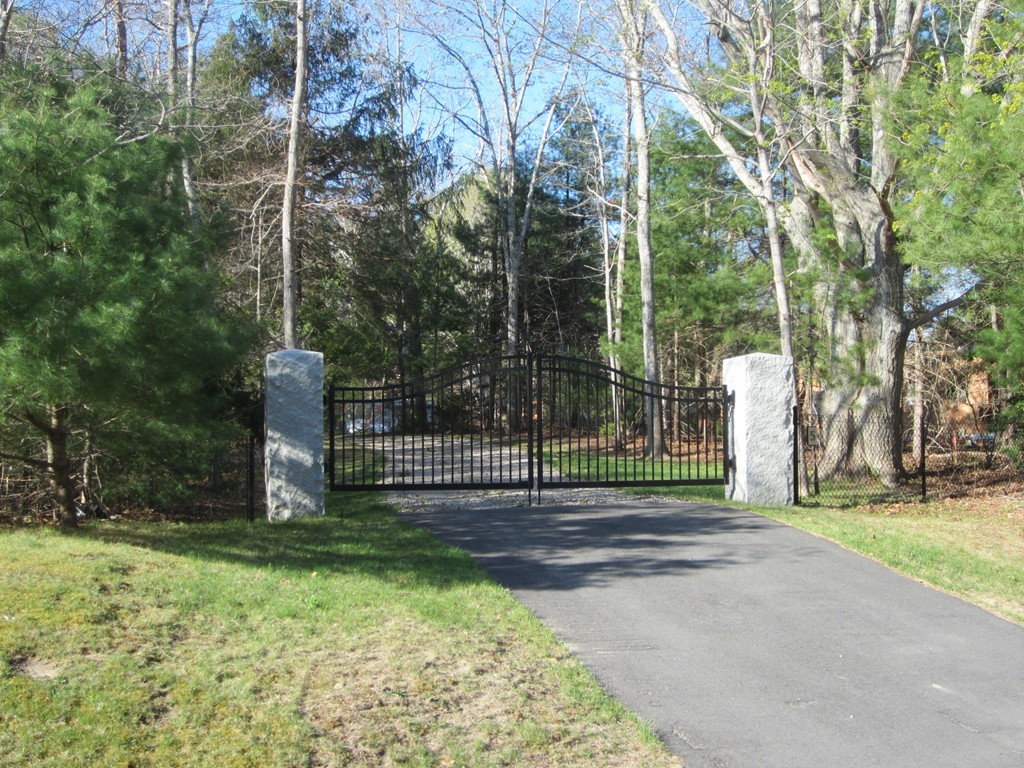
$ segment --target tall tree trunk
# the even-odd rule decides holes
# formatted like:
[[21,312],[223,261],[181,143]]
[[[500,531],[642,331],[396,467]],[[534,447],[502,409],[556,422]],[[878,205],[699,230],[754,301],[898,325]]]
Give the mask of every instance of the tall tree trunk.
[[127,77],[128,58],[127,20],[125,15],[124,0],[110,0],[113,6],[115,22],[115,43],[117,66],[117,75],[122,78]]
[[66,406],[48,406],[45,416],[30,412],[22,415],[22,420],[40,432],[45,439],[47,475],[57,504],[56,518],[62,526],[71,527],[77,526],[77,516],[75,506],[75,484],[72,464],[68,450],[67,418],[68,412]]
[[[212,0],[204,0],[198,18],[194,17],[192,0],[180,0],[185,13],[183,19],[186,29],[186,62],[184,97],[184,113],[183,128],[186,133],[192,131],[196,117],[199,59],[198,50],[202,28],[208,16]],[[194,235],[198,235],[202,228],[202,223],[198,189],[194,180],[193,165],[193,157],[188,151],[182,155],[182,179]]]
[[[625,83],[625,99],[622,129],[622,170],[619,227],[619,234],[616,245],[615,264],[615,297],[612,342],[613,349],[617,349],[623,340],[625,269],[631,216],[630,216],[632,177],[632,109],[628,79]],[[624,444],[625,434],[623,419],[622,388],[616,388],[619,396],[616,402],[616,447],[620,447]],[[616,371],[621,371],[621,361],[616,353],[613,364]]]
[[287,349],[297,347],[296,332],[296,305],[297,301],[295,251],[295,217],[297,202],[303,117],[304,113],[307,63],[307,16],[305,0],[296,0],[296,63],[295,80],[290,115],[287,163],[282,211],[283,324],[284,344]]
[[[819,395],[817,407],[823,433],[824,451],[817,469],[823,478],[837,473],[874,475],[889,487],[898,484],[902,475],[902,403],[905,350],[910,329],[903,317],[904,276],[891,231],[891,224],[877,200],[872,212],[870,195],[859,196],[859,217],[844,215],[851,209],[836,201],[830,201],[837,234],[837,249],[846,256],[838,259],[815,249],[807,254],[808,260],[819,267],[832,263],[831,280],[819,284],[815,292],[819,314],[826,326],[828,346],[826,386]],[[813,241],[812,233],[803,228],[809,225],[809,219],[791,218],[787,228],[799,248]],[[846,203],[852,203],[852,189]]]
[[[500,182],[504,190],[504,211],[503,248],[505,272],[507,286],[506,297],[506,353],[511,356],[518,355],[520,347],[520,297],[522,261],[526,243],[518,237],[518,219],[515,190],[515,155],[511,155],[510,166],[501,170],[504,177]],[[509,151],[514,152],[514,146]]]
[[636,231],[640,272],[644,370],[649,390],[647,414],[648,455],[659,459],[665,452],[662,418],[662,397],[657,346],[653,255],[650,238],[650,140],[646,117],[642,84],[637,81],[634,86],[634,122],[636,133],[637,157],[637,204]]
[[635,225],[640,269],[643,359],[648,390],[647,401],[647,455],[658,460],[665,452],[662,413],[662,397],[657,349],[653,257],[650,236],[650,135],[646,113],[645,85],[642,81],[642,64],[646,31],[646,13],[635,8],[632,3],[620,1],[620,13],[622,17],[625,66],[633,121],[637,162],[637,181],[636,186],[637,208]]
[[13,16],[15,0],[0,0],[0,64],[4,61],[6,54],[6,41],[11,20]]

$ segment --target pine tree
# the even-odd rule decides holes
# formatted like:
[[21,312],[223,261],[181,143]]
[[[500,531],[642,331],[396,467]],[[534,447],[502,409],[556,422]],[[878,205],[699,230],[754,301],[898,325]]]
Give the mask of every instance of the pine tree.
[[74,526],[83,435],[99,453],[129,452],[136,458],[173,444],[183,453],[190,439],[212,432],[210,384],[246,351],[214,304],[215,275],[204,269],[201,244],[194,241],[175,166],[181,160],[176,144],[158,135],[121,137],[115,117],[100,104],[111,94],[57,77],[27,104],[0,104],[0,415],[30,428],[42,438],[45,456],[16,456],[45,473],[52,487],[61,523]]

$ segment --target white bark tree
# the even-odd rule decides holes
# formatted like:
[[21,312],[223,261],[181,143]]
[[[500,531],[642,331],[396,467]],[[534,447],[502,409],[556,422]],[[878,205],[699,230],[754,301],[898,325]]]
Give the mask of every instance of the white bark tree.
[[4,60],[6,52],[6,42],[8,30],[15,10],[15,0],[0,0],[0,64]]
[[[650,389],[647,399],[647,433],[646,450],[649,456],[660,458],[665,452],[661,405],[660,380],[656,330],[653,253],[651,246],[650,215],[650,134],[647,117],[646,88],[644,77],[644,61],[648,22],[648,12],[642,5],[631,0],[617,0],[620,25],[620,38],[627,89],[632,133],[636,150],[636,213],[634,225],[640,270],[642,340],[644,375]],[[626,238],[626,229],[620,233],[620,238]]]
[[558,129],[557,111],[573,62],[571,55],[556,63],[548,58],[551,47],[549,36],[556,22],[556,1],[542,0],[526,19],[514,4],[505,0],[473,0],[451,3],[440,0],[428,0],[419,14],[418,30],[442,50],[462,78],[445,84],[452,94],[469,99],[469,105],[461,101],[450,110],[455,122],[479,141],[475,163],[495,196],[506,289],[505,348],[508,355],[520,354],[523,346],[520,311],[521,276],[537,190],[543,181],[543,155],[552,136]]
[[[167,90],[171,108],[180,115],[174,122],[178,136],[188,135],[194,128],[198,103],[199,46],[202,38],[203,28],[209,18],[213,0],[202,0],[198,3],[191,0],[167,0]],[[181,173],[194,232],[198,234],[202,226],[199,194],[194,176],[192,155],[185,151],[181,161]],[[181,52],[180,33],[183,26],[185,31],[184,55],[184,75],[183,82],[180,64]]]
[[[818,405],[826,442],[822,471],[867,470],[893,485],[902,473],[900,433],[904,358],[909,331],[925,319],[904,314],[904,265],[897,246],[890,203],[899,178],[885,128],[892,93],[901,88],[914,62],[924,10],[940,6],[927,0],[800,0],[792,4],[753,1],[693,0],[677,4],[656,0],[645,0],[660,33],[666,84],[719,148],[742,183],[760,204],[768,225],[784,353],[789,324],[782,264],[783,232],[800,255],[801,267],[817,277],[817,312],[827,339],[829,380]],[[976,3],[961,42],[969,44],[974,21],[989,11]],[[748,151],[727,140],[726,130],[746,138]],[[791,195],[783,200],[778,191],[784,182],[791,185]],[[972,4],[948,3],[958,13]]]
[[290,110],[287,159],[282,208],[282,262],[283,284],[283,331],[285,348],[297,348],[296,327],[296,304],[297,298],[295,252],[296,233],[295,218],[299,188],[302,130],[305,113],[305,98],[308,57],[307,52],[308,41],[306,0],[295,0],[295,46],[296,55],[295,78]]

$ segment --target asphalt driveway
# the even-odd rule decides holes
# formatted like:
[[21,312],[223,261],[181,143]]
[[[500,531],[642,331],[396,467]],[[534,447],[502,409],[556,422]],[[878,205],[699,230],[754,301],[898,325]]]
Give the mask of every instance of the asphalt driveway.
[[500,498],[466,507],[439,495],[415,504],[404,516],[468,552],[561,638],[612,694],[652,725],[688,768],[945,768],[1021,768],[1024,764],[1024,629],[811,535],[747,512],[680,502],[622,500],[586,506],[515,507]]

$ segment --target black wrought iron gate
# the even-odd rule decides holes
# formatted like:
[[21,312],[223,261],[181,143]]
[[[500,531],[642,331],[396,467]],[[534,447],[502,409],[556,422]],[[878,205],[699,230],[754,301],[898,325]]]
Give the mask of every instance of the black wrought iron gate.
[[[525,355],[490,359],[447,370],[416,382],[372,387],[331,386],[328,398],[329,438],[328,470],[331,490],[520,488],[529,489],[606,486],[711,485],[728,482],[728,409],[725,389],[659,386],[592,361],[549,355]],[[653,425],[661,424],[663,451],[653,451]]]

